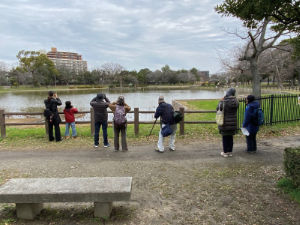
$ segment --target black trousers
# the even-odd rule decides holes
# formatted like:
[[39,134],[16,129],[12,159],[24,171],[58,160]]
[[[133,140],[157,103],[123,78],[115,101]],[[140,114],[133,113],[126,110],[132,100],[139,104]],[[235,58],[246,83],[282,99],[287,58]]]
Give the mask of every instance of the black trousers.
[[233,146],[233,135],[224,135],[226,136],[222,136],[223,148],[224,153],[232,152]]
[[54,125],[55,135],[55,140],[57,141],[61,141],[61,135],[60,130],[59,123],[55,122],[50,122],[48,119],[47,123],[48,121],[48,126],[49,130],[48,128],[49,137],[49,141],[54,141],[53,131],[53,127]]
[[126,138],[126,133],[127,125],[123,126],[124,127],[119,127],[115,125],[114,126],[114,146],[115,150],[119,150],[119,135],[121,132],[121,141],[122,149],[123,151],[127,151],[128,150]]
[[246,136],[247,147],[247,151],[252,152],[256,151],[257,150],[256,135],[258,133],[250,133],[249,136]]

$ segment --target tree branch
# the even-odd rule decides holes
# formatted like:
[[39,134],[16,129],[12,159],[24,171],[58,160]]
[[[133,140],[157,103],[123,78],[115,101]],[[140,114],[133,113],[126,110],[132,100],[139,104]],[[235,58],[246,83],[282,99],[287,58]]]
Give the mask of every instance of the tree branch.
[[268,25],[270,21],[270,17],[266,17],[268,18],[265,18],[263,22],[262,29],[259,40],[258,45],[258,51],[262,52],[263,51],[262,48],[263,50],[263,45],[265,42],[265,40],[264,40],[266,32],[267,26]]

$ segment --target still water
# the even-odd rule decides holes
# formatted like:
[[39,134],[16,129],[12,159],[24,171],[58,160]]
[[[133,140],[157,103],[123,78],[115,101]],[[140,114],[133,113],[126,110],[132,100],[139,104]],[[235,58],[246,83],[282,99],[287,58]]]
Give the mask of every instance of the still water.
[[[220,98],[224,95],[223,91],[192,90],[191,90],[151,90],[147,91],[124,92],[121,94],[125,97],[125,101],[132,109],[137,107],[141,110],[155,110],[157,106],[157,101],[159,96],[162,95],[165,97],[165,101],[169,103],[176,99],[216,99]],[[5,110],[7,112],[42,112],[44,105],[43,101],[47,98],[47,92],[41,91],[43,92],[33,92],[11,93],[0,94],[0,108]],[[79,90],[73,91],[62,91],[57,93],[63,104],[59,110],[63,110],[65,101],[71,101],[73,106],[77,108],[80,111],[86,111],[90,110],[90,100],[95,97],[97,92],[96,90]],[[110,101],[116,101],[120,93],[112,92],[104,92]],[[150,120],[154,117],[151,115],[140,114],[140,120]],[[133,114],[129,114],[127,119],[132,120],[133,118]],[[79,120],[85,120],[89,118],[88,114]]]

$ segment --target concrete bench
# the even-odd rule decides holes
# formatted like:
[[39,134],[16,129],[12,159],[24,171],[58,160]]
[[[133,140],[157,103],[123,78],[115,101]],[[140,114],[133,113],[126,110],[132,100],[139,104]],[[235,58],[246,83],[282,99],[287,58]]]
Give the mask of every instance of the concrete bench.
[[106,177],[100,178],[96,177],[84,178],[72,178],[25,178],[11,179],[6,183],[0,187],[0,203],[16,203],[17,218],[28,219],[34,219],[35,216],[40,213],[43,207],[43,203],[58,202],[94,202],[94,217],[109,217],[112,209],[112,202],[117,201],[130,201],[132,177]]

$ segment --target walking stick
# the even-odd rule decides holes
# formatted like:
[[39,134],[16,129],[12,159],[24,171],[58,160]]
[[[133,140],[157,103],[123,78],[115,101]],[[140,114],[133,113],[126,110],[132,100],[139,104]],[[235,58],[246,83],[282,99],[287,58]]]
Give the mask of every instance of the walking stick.
[[149,138],[151,134],[155,125],[157,121],[157,117],[156,120],[155,120],[151,130],[148,136]]

